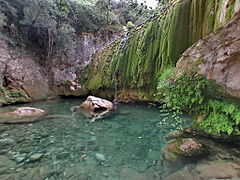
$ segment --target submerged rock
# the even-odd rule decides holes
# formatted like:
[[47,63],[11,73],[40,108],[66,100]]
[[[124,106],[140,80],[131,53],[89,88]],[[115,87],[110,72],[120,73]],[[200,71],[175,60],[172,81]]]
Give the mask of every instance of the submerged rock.
[[40,160],[43,156],[43,154],[42,154],[38,153],[40,154],[35,154],[30,156],[29,159],[32,161],[36,161]]
[[0,175],[8,172],[10,168],[14,167],[16,163],[8,158],[7,156],[0,155]]
[[192,157],[200,156],[206,153],[207,151],[206,147],[202,144],[197,141],[196,139],[192,138],[181,138],[183,139],[178,139],[170,142],[163,150],[163,155],[165,159],[171,162],[173,162],[177,161],[181,158]]
[[17,108],[15,111],[3,113],[0,114],[0,123],[11,124],[22,123],[26,123],[33,122],[37,120],[41,117],[47,113],[43,110],[35,108],[29,107],[20,107],[22,108]]
[[196,176],[195,179],[194,178],[194,177],[191,173],[186,170],[180,170],[182,171],[178,171],[172,174],[165,178],[165,180],[191,180],[196,180]]
[[95,155],[97,160],[102,161],[106,161],[106,159],[104,155],[99,153],[95,153],[97,154]]

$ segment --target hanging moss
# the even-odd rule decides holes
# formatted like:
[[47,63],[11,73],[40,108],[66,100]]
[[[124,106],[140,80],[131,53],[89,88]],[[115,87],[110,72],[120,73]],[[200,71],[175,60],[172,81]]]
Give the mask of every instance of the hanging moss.
[[226,4],[224,0],[176,0],[172,1],[167,1],[171,4],[168,8],[161,10],[158,16],[154,17],[151,21],[145,24],[141,27],[137,27],[131,30],[129,38],[124,51],[119,49],[120,40],[116,42],[109,47],[98,52],[94,58],[90,68],[91,69],[89,77],[85,84],[88,89],[96,91],[110,89],[114,90],[114,80],[117,80],[118,88],[127,90],[136,89],[149,95],[147,97],[153,97],[159,77],[164,69],[169,66],[174,66],[183,52],[194,43],[217,29],[230,19],[234,14],[234,10],[235,0],[230,3]]

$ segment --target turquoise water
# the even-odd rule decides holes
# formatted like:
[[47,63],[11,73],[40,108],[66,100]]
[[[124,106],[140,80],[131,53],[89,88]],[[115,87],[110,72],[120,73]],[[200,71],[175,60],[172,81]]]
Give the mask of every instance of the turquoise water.
[[[65,99],[27,104],[18,106],[24,106],[40,108],[47,111],[48,115],[44,117],[38,122],[30,124],[8,125],[0,125],[0,179],[8,178],[17,179],[44,179],[48,180],[55,179],[87,179],[96,180],[107,179],[111,180],[128,179],[160,179],[168,170],[176,168],[172,165],[168,165],[161,157],[161,150],[166,143],[165,136],[171,131],[181,127],[176,125],[175,120],[169,115],[166,124],[164,119],[166,115],[161,114],[158,108],[150,107],[146,105],[127,104],[118,104],[116,110],[103,119],[90,123],[88,121],[89,119],[79,112],[72,112],[71,107],[80,105],[83,100],[75,99]],[[183,116],[184,121],[183,126],[189,125],[189,117]],[[6,107],[1,110],[5,111],[14,107]]]

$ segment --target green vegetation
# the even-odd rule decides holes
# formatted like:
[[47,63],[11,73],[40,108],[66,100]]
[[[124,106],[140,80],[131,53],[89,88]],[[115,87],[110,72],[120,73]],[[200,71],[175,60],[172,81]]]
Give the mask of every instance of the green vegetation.
[[22,97],[23,96],[21,92],[17,91],[10,91],[10,93],[11,97],[15,98]]
[[[179,112],[183,111],[195,116],[199,116],[195,122],[195,127],[200,129],[212,135],[219,136],[223,134],[234,135],[240,134],[239,128],[240,120],[240,105],[230,100],[225,96],[221,90],[221,86],[216,88],[216,83],[209,81],[203,76],[192,73],[190,74],[183,74],[176,77],[168,76],[168,79],[165,77],[161,77],[158,87],[158,92],[161,96],[161,98],[155,98],[158,100],[166,104],[167,107],[175,110]],[[163,75],[165,76],[165,74],[169,75],[169,70],[167,69]],[[214,91],[214,96],[213,94],[211,91]]]
[[[123,31],[123,27],[130,19],[134,22],[141,21],[150,17],[145,15],[150,14],[154,10],[146,9],[135,2],[107,0],[93,0],[89,1],[81,0],[12,0],[10,1],[0,0],[1,7],[0,8],[0,31],[3,31],[7,35],[15,42],[16,46],[26,47],[26,49],[30,49],[34,47],[35,52],[42,57],[43,60],[47,60],[56,54],[60,60],[63,58],[73,58],[77,47],[78,36],[83,33],[110,34]],[[127,12],[135,12],[130,15],[122,12],[126,11]],[[142,10],[142,14],[138,12]],[[143,16],[144,18],[140,20]]]

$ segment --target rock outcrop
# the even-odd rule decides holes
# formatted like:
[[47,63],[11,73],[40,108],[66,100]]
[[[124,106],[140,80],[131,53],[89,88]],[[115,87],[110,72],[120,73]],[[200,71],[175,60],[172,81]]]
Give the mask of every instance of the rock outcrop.
[[4,36],[0,34],[0,41],[1,39],[0,48],[0,85],[1,89],[0,96],[2,100],[3,98],[3,103],[24,102],[32,100],[46,99],[51,93],[49,85],[49,78],[45,69],[38,63],[39,59],[30,55],[26,52],[16,50],[10,50],[10,47],[8,46],[9,40]]
[[231,21],[215,32],[209,36],[199,41],[191,47],[185,52],[180,59],[177,64],[177,73],[182,73],[191,71],[195,71],[200,74],[205,76],[207,79],[216,81],[219,84],[231,95],[240,98],[240,40],[239,36],[240,32],[240,10]]

